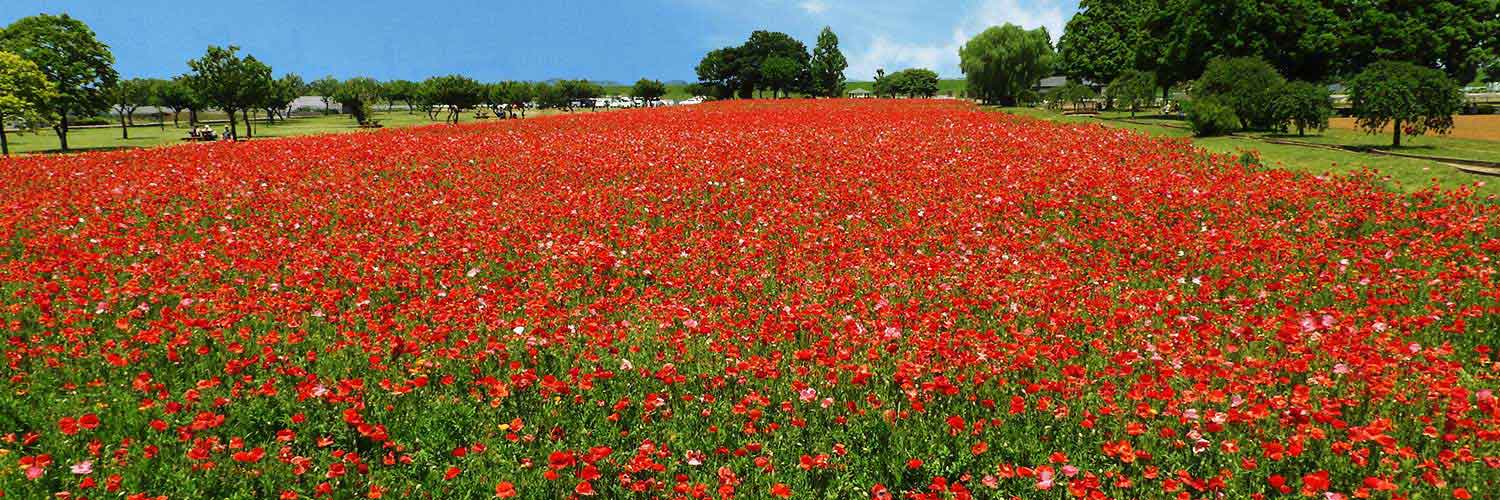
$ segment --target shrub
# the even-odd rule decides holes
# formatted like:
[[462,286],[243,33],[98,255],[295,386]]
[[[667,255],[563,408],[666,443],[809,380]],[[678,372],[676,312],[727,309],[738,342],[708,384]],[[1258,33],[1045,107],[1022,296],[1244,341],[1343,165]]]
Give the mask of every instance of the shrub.
[[1326,129],[1332,112],[1332,106],[1328,90],[1324,87],[1305,82],[1297,81],[1282,86],[1273,103],[1273,111],[1277,129],[1285,133],[1295,126],[1299,136],[1304,135],[1307,128],[1315,129],[1320,132]]
[[1259,58],[1246,57],[1242,58],[1224,58],[1212,60],[1194,86],[1194,98],[1217,98],[1232,109],[1237,116],[1240,126],[1247,129],[1271,129],[1276,123],[1273,104],[1277,96],[1277,91],[1285,84],[1285,80],[1269,63]]
[[1201,137],[1225,135],[1234,131],[1240,126],[1240,120],[1233,108],[1216,98],[1209,97],[1192,100],[1185,104],[1188,121],[1195,135]]

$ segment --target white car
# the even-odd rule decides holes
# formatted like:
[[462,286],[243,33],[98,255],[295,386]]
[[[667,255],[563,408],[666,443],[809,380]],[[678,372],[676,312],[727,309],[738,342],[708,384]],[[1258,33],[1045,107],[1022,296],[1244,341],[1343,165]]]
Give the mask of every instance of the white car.
[[693,105],[700,104],[706,101],[705,97],[700,96],[696,96],[691,98],[683,100],[678,103],[680,105]]

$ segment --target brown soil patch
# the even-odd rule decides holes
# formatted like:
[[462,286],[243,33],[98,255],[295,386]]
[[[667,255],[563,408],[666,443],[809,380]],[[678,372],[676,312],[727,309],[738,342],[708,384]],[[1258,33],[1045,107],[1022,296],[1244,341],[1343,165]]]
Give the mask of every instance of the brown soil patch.
[[[1500,115],[1461,115],[1455,117],[1455,125],[1450,134],[1453,137],[1471,139],[1500,141]],[[1330,127],[1344,129],[1357,130],[1354,118],[1334,118],[1330,120]],[[1389,134],[1389,126],[1384,132]]]

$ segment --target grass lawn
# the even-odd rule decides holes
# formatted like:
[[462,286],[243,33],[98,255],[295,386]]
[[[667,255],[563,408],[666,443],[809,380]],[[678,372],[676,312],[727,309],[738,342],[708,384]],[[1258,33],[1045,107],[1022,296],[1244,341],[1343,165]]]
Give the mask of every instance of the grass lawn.
[[[164,127],[138,125],[129,129],[130,140],[121,139],[119,127],[74,129],[69,132],[69,149],[75,152],[144,147],[181,143],[188,132],[186,114],[182,115],[179,127],[174,128],[169,121]],[[298,117],[272,125],[256,122],[255,127],[255,138],[281,137],[355,131],[360,129],[350,115]],[[51,129],[23,133],[8,132],[11,153],[55,152],[59,146],[58,139]],[[374,113],[373,117],[387,127],[396,127],[433,124],[424,112],[387,111]],[[528,117],[560,113],[554,110],[527,111]],[[472,111],[460,114],[460,122],[476,122]],[[137,116],[137,124],[155,119]],[[222,130],[224,124],[213,124],[216,133]],[[243,124],[240,124],[240,134],[244,134]],[[216,119],[221,116],[206,117]]]
[[[1315,173],[1347,173],[1369,168],[1387,178],[1387,184],[1394,189],[1410,192],[1420,190],[1434,183],[1449,189],[1483,183],[1476,190],[1478,197],[1500,196],[1500,179],[1464,172],[1444,164],[1423,160],[1399,158],[1362,153],[1266,143],[1255,139],[1255,135],[1205,138],[1193,138],[1189,130],[1171,127],[1185,125],[1180,121],[1140,116],[1129,123],[1118,120],[1128,117],[1128,113],[1104,113],[1100,118],[1066,115],[1051,111],[1032,108],[1000,108],[1002,112],[1067,123],[1092,124],[1130,129],[1157,136],[1189,139],[1195,145],[1211,152],[1238,155],[1245,151],[1256,151],[1266,165]],[[1398,151],[1418,154],[1500,161],[1500,142],[1433,136],[1421,136],[1403,140],[1407,145]],[[1310,134],[1305,137],[1276,136],[1316,143],[1367,146],[1387,145],[1390,137],[1369,135],[1349,130],[1331,129],[1321,134]]]

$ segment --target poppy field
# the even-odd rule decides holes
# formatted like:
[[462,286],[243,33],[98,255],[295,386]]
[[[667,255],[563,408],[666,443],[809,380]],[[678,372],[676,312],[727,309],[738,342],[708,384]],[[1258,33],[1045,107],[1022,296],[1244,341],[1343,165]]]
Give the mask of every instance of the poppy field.
[[987,112],[955,101],[749,101],[122,152],[0,160],[0,375],[0,494],[23,499],[369,498],[870,499],[1253,498],[1500,499],[1500,217],[1500,208],[1457,190],[1394,194],[1367,175],[1318,177],[1205,154],[1186,143],[1096,126],[1070,126]]

